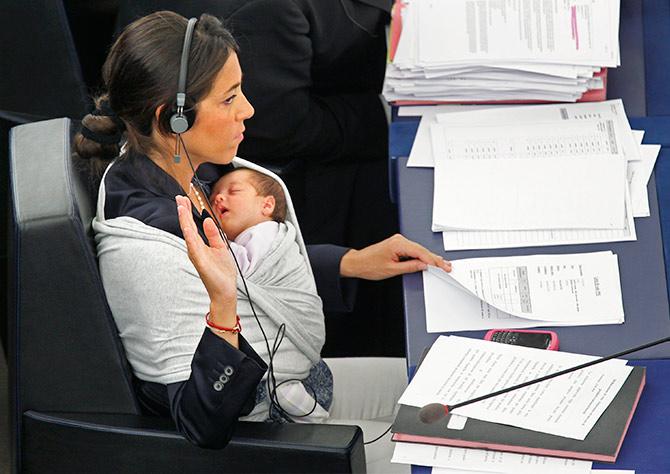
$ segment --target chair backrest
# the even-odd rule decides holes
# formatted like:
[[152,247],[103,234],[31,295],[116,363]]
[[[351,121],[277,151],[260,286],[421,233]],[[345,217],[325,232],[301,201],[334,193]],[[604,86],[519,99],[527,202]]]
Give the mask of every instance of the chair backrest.
[[0,38],[2,46],[0,61],[0,116],[18,121],[28,121],[65,116],[79,118],[84,115],[88,102],[86,90],[78,57],[62,0],[3,0],[0,18]]
[[22,413],[28,410],[47,412],[91,412],[139,414],[140,410],[133,390],[131,373],[105,295],[96,261],[90,226],[94,212],[96,199],[73,163],[71,153],[73,126],[69,119],[55,119],[13,127],[10,134],[10,193],[12,204],[12,233],[10,270],[14,287],[10,297],[9,330],[9,351],[10,381],[13,386],[12,409],[18,429]]

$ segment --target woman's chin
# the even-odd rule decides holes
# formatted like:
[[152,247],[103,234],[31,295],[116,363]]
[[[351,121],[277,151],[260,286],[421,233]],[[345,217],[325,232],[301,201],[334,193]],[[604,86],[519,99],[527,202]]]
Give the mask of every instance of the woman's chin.
[[230,164],[233,160],[236,155],[237,149],[232,154],[228,153],[224,155],[218,160],[217,159],[217,164]]
[[216,157],[212,157],[208,162],[215,164],[226,165],[231,163],[235,157],[237,153],[237,146],[235,146],[234,149],[228,149],[216,155]]

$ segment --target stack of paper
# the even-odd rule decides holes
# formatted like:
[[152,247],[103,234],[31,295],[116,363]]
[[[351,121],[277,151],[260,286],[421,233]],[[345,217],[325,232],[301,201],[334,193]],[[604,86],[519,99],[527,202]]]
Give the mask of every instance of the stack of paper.
[[624,323],[624,315],[617,256],[611,252],[594,252],[596,253],[477,258],[452,261],[452,270],[450,274],[432,266],[423,273],[427,332],[450,332],[499,328],[524,328],[542,326],[568,326]]
[[384,95],[388,101],[486,101],[533,100],[570,102],[578,100],[588,89],[603,89],[602,78],[593,75],[605,67],[616,67],[620,64],[618,38],[619,2],[604,0],[569,2],[554,0],[519,2],[484,0],[402,0],[396,3],[402,17],[402,28],[392,61],[387,68]]
[[[590,460],[615,461],[645,382],[645,368],[628,367],[625,360],[614,359],[451,410],[449,416],[430,424],[422,423],[419,418],[420,407],[436,403],[454,405],[595,360],[592,356],[535,349],[455,336],[441,336],[435,341],[399,401],[400,407],[392,428],[393,440],[397,442],[393,461],[441,468],[439,472],[523,472],[589,473],[591,468]],[[455,416],[460,420],[458,426],[452,426]]]
[[634,217],[650,216],[646,187],[661,146],[641,144],[643,132],[631,131],[621,99],[597,103],[494,107],[439,106],[414,112],[409,108],[400,109],[402,114],[424,113],[407,166],[434,166],[433,231],[443,231],[445,250],[456,250],[567,244],[635,240]]

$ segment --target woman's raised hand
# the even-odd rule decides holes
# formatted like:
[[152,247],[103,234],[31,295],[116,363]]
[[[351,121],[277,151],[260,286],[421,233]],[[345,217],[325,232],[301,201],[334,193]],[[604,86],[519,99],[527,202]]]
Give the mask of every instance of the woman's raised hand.
[[209,245],[205,243],[198,232],[196,225],[193,219],[190,200],[183,196],[176,196],[177,207],[180,226],[187,246],[189,258],[198,272],[203,282],[211,300],[211,320],[225,327],[235,326],[236,318],[237,286],[236,288],[237,271],[232,257],[215,224],[210,217],[205,220],[203,226]]
[[350,250],[342,257],[340,265],[340,272],[343,277],[356,277],[371,280],[380,280],[402,274],[425,270],[428,265],[436,266],[448,272],[451,271],[451,263],[447,261],[418,244],[409,240],[399,233],[387,239],[359,250]]

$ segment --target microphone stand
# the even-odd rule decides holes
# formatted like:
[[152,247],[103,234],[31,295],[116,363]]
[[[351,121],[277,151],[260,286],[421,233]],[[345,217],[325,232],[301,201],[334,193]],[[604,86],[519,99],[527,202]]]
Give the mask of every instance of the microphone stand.
[[569,373],[575,371],[579,370],[613,359],[635,352],[657,345],[670,341],[670,336],[614,354],[597,359],[586,363],[551,374],[507,388],[469,400],[452,405],[443,405],[446,415],[452,410],[458,408],[506,393],[515,390],[519,389]]

